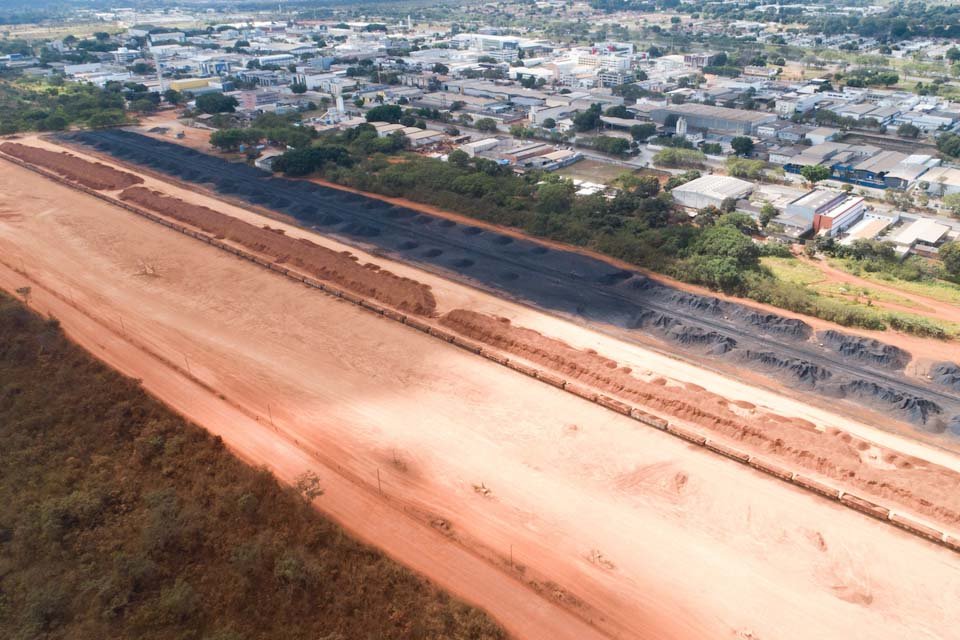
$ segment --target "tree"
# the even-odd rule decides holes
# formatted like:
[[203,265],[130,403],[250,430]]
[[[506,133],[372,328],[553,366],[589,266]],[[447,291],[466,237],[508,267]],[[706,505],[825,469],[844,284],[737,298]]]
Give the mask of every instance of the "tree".
[[801,175],[809,182],[813,184],[831,177],[831,169],[822,165],[808,165],[801,168]]
[[455,166],[462,168],[466,168],[469,164],[470,158],[468,154],[460,149],[456,149],[448,155],[448,162]]
[[678,175],[672,175],[667,181],[664,186],[664,190],[667,191],[671,190],[676,187],[701,177],[700,171],[694,170],[690,170]]
[[701,151],[708,155],[722,155],[722,146],[718,143],[705,143],[701,145]]
[[523,139],[527,137],[532,131],[521,124],[514,124],[509,127],[509,132],[511,136]]
[[693,279],[728,292],[741,287],[744,272],[758,269],[760,252],[756,244],[736,227],[730,224],[716,224],[705,229],[691,246],[691,258],[688,265]]
[[951,277],[955,279],[960,278],[960,242],[953,241],[943,244],[939,249],[938,255],[944,266],[944,268]]
[[766,163],[761,160],[749,160],[732,156],[727,158],[726,165],[727,171],[730,176],[755,180],[763,178],[766,167]]
[[547,118],[542,122],[542,127],[546,129],[555,129],[557,122],[552,118]]
[[222,93],[208,93],[197,97],[195,102],[197,110],[207,114],[224,113],[233,113],[239,104],[235,97],[226,95]]
[[[342,166],[349,166],[354,162],[349,152],[346,148],[336,145],[328,145],[317,147],[291,150],[276,158],[273,166],[274,170],[282,172],[290,176],[300,176],[307,175],[320,168],[327,163],[331,163]],[[378,142],[389,141],[389,138],[375,138]]]
[[701,167],[705,161],[705,157],[703,153],[698,151],[681,148],[668,147],[658,152],[654,157],[653,161],[655,165],[671,167],[688,167],[692,168]]
[[916,126],[910,123],[905,123],[900,125],[897,131],[897,134],[902,137],[914,138],[918,137],[920,133],[920,129]]
[[574,197],[574,186],[572,182],[568,180],[555,180],[557,181],[546,182],[540,185],[537,192],[538,209],[541,213],[550,214],[557,214],[569,211],[572,202]]
[[306,83],[295,82],[290,85],[291,91],[295,94],[301,94],[305,93],[308,89]]
[[386,122],[395,124],[400,122],[403,116],[403,112],[400,106],[396,105],[379,105],[368,110],[365,117],[368,122]]
[[769,202],[764,202],[761,208],[759,218],[761,226],[765,228],[778,213],[776,207]]
[[156,112],[156,103],[150,99],[142,98],[131,102],[130,107],[132,111],[143,114],[148,114]]
[[234,129],[225,129],[213,132],[210,137],[210,144],[219,149],[226,152],[230,152],[237,151],[241,145],[256,144],[264,137],[263,132],[257,129]]
[[947,132],[949,133],[944,133],[937,138],[937,148],[943,153],[950,156],[956,157],[960,156],[960,136]]
[[637,141],[644,141],[648,139],[656,133],[656,125],[649,123],[645,123],[643,124],[638,124],[630,126],[630,134],[633,139]]
[[180,92],[176,90],[172,89],[167,89],[163,94],[164,100],[171,104],[178,105],[183,103],[185,99],[184,95]]
[[441,75],[445,75],[449,73],[449,69],[446,65],[439,63],[435,63],[432,68],[433,73]]
[[575,129],[579,132],[586,132],[598,128],[600,123],[601,109],[600,104],[593,103],[588,109],[576,114],[573,119]]
[[651,198],[657,195],[660,190],[659,180],[653,176],[640,176],[630,173],[623,173],[616,180],[622,189],[640,196],[644,198]]
[[633,113],[628,110],[625,106],[621,105],[616,105],[608,108],[604,115],[612,117],[620,118],[625,119],[633,119]]
[[475,128],[481,131],[486,132],[497,132],[497,123],[495,119],[489,118],[479,118],[474,124]]
[[744,136],[736,136],[731,141],[731,146],[737,154],[746,157],[752,154],[754,147],[754,142],[750,137]]
[[598,136],[593,141],[593,147],[598,151],[614,155],[625,155],[630,149],[630,142],[623,138],[607,136]]

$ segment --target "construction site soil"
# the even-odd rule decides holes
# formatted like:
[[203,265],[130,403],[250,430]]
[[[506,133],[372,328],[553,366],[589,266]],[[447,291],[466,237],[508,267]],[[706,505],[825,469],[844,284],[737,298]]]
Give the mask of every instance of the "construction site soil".
[[[31,307],[57,318],[74,339],[176,409],[211,430],[253,464],[267,466],[287,482],[315,472],[325,492],[315,503],[368,541],[494,615],[514,637],[538,640],[745,638],[918,638],[946,640],[960,623],[955,602],[960,595],[960,555],[830,501],[717,454],[720,442],[702,448],[469,352],[411,327],[436,322],[419,318],[410,327],[235,256],[116,205],[116,198],[69,187],[5,161],[0,176],[0,288],[32,286]],[[960,467],[954,455],[853,421],[819,407],[759,388],[424,271],[355,249],[356,255],[431,286],[441,314],[464,308],[535,330],[585,354],[608,356],[582,362],[636,378],[680,392],[702,412],[723,417],[715,393],[746,418],[765,413],[780,416],[802,433],[808,419],[822,429],[836,428],[841,443],[852,433],[863,434],[862,465],[882,469],[893,483],[904,473],[886,451],[912,452],[931,466]],[[145,186],[262,226],[262,216],[146,174]],[[307,237],[328,248],[345,249],[342,243],[281,221],[268,221],[291,237]],[[934,495],[948,480],[919,472],[908,477],[918,496]],[[510,335],[525,343],[536,335]]]
[[438,217],[376,199],[299,180],[281,178],[252,167],[128,131],[104,130],[63,135],[66,141],[88,145],[120,159],[139,164],[192,183],[212,185],[217,192],[288,215],[306,226],[408,262],[440,269],[472,284],[561,314],[642,331],[686,352],[748,367],[790,385],[799,385],[835,400],[849,400],[914,425],[927,433],[939,434],[960,431],[960,397],[950,389],[906,376],[902,370],[910,356],[898,348],[834,330],[815,337],[813,329],[801,320],[758,311],[748,306],[673,288],[635,272],[589,256]]
[[4,142],[0,147],[0,151],[28,162],[52,169],[74,181],[93,189],[113,190],[125,188],[143,182],[142,178],[133,174],[121,171],[100,163],[92,163],[78,158],[66,152],[56,152],[12,142]]
[[413,280],[395,275],[371,263],[361,265],[353,254],[335,252],[303,238],[296,239],[285,236],[283,231],[266,226],[259,228],[231,216],[141,187],[133,187],[121,192],[120,199],[142,206],[212,234],[219,239],[228,239],[260,253],[273,257],[276,263],[288,263],[319,278],[336,283],[364,296],[378,300],[399,309],[427,316],[435,310],[436,302],[429,287]]
[[[831,479],[839,484],[894,504],[905,506],[923,515],[955,526],[960,520],[960,498],[954,489],[960,482],[960,474],[916,458],[881,448],[835,429],[821,430],[808,421],[760,411],[748,402],[734,402],[704,389],[692,389],[687,385],[671,385],[663,378],[641,379],[614,360],[593,350],[581,350],[527,328],[513,326],[509,319],[457,308],[441,317],[441,323],[463,335],[557,371],[563,379],[580,382],[721,435],[751,453],[761,453],[793,468],[804,468]],[[880,467],[863,464],[866,451],[881,461]],[[915,492],[917,486],[932,487],[921,499]],[[888,472],[891,468],[898,470],[895,480]]]

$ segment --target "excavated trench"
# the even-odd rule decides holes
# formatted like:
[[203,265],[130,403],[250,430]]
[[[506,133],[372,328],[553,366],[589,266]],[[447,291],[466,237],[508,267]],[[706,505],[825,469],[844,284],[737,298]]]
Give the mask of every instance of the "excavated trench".
[[244,164],[234,163],[178,145],[120,129],[65,134],[63,138],[193,183],[211,185],[215,191],[292,216],[304,226],[403,261],[443,270],[457,279],[551,311],[646,333],[689,353],[746,366],[772,378],[835,398],[855,402],[912,424],[927,433],[960,433],[960,367],[947,362],[930,384],[907,378],[903,371],[911,355],[894,346],[833,330],[816,333],[807,323],[718,298],[686,292],[653,281],[643,275],[573,251],[566,251],[398,206],[377,199],[303,181],[277,177]]

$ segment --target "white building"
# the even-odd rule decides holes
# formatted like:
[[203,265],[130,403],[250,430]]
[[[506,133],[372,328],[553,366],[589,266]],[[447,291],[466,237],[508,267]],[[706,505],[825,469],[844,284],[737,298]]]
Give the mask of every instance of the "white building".
[[894,244],[899,255],[904,256],[912,251],[929,255],[935,255],[939,246],[946,240],[950,229],[947,225],[939,223],[932,219],[921,217],[902,228],[899,232],[892,236],[891,240]]
[[752,183],[733,177],[713,175],[708,175],[696,179],[674,188],[671,192],[672,198],[682,206],[693,209],[700,209],[710,206],[720,207],[727,199],[738,200],[744,198],[752,192],[754,187]]

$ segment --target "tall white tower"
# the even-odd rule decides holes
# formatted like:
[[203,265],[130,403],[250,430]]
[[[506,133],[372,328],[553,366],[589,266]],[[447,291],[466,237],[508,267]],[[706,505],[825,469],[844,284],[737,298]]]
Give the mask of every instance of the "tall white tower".
[[159,92],[162,96],[166,89],[164,83],[161,57],[156,53],[152,51],[154,57],[155,65],[159,86]]
[[679,117],[676,122],[675,128],[676,136],[679,137],[685,137],[687,133],[687,122],[684,117]]

